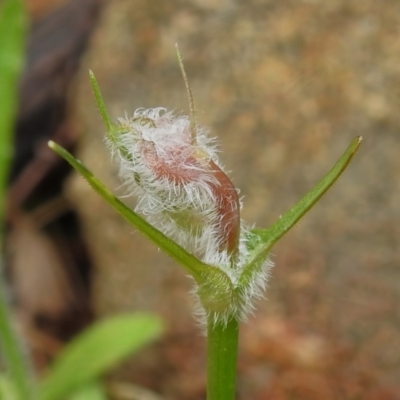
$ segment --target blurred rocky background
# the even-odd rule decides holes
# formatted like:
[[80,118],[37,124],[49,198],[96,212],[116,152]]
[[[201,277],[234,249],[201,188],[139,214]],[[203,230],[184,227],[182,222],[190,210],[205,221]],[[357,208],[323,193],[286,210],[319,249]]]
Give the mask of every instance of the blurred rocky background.
[[[132,113],[136,108],[161,106],[187,114],[187,97],[174,50],[178,42],[196,101],[198,120],[220,140],[223,160],[244,200],[243,218],[255,226],[266,227],[284,213],[326,173],[356,135],[363,135],[362,147],[345,174],[311,212],[273,250],[272,258],[275,263],[265,300],[259,302],[255,315],[242,328],[238,374],[238,399],[307,399],[400,399],[400,112],[400,3],[394,0],[303,0],[191,1],[113,0],[106,3],[70,95],[68,121],[81,130],[78,155],[91,170],[119,195],[124,194],[103,140],[104,129],[92,95],[87,71],[93,69],[112,118]],[[205,398],[205,340],[192,315],[191,282],[180,268],[152,246],[117,215],[78,176],[72,175],[65,184],[63,194],[78,214],[93,266],[90,276],[90,308],[98,317],[122,311],[150,310],[164,316],[168,329],[163,339],[110,376],[112,382],[134,382],[160,394],[165,399],[201,400]],[[119,386],[120,398],[129,398]],[[135,199],[123,199],[134,207]]]

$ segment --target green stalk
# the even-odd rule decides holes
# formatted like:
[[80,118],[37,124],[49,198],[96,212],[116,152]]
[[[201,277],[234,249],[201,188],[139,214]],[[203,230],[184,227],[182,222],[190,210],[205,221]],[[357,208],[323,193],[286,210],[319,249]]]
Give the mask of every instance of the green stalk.
[[236,368],[238,349],[239,327],[239,323],[235,318],[231,318],[227,324],[220,322],[215,322],[212,314],[208,319],[207,354],[207,400],[231,400],[235,399],[236,385]]

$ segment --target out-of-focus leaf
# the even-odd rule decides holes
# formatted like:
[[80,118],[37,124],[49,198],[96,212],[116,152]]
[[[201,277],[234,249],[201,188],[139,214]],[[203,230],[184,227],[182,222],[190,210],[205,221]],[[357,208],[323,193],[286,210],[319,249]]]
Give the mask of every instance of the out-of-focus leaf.
[[107,396],[105,391],[103,387],[100,383],[96,382],[92,382],[85,385],[80,388],[70,396],[69,396],[68,400],[107,400]]
[[162,324],[158,317],[147,314],[133,314],[113,317],[96,324],[84,332],[70,343],[57,358],[39,389],[39,400],[59,400],[66,396],[71,394],[73,390],[78,388],[82,385],[92,381],[118,363],[125,359],[134,352],[159,336],[162,330]]
[[[0,252],[2,245],[2,239],[3,221],[5,209],[5,194],[8,171],[13,152],[12,134],[14,122],[17,111],[18,81],[24,62],[24,43],[27,27],[27,17],[22,0],[2,0],[0,4]],[[3,284],[0,281],[0,340],[6,363],[12,377],[15,389],[15,399],[30,400],[32,389],[24,358],[20,350],[18,340],[12,326],[11,317],[7,305]],[[0,259],[0,275],[2,265]]]
[[0,374],[0,400],[15,400],[18,398],[17,397],[14,385],[12,380],[5,374]]
[[27,19],[22,0],[3,0],[0,4],[0,222],[2,219],[4,204],[4,191],[8,170],[8,166],[12,156],[12,152],[13,145],[11,140],[13,129],[14,119],[16,115],[18,88],[18,80],[24,61],[24,43],[27,26]]

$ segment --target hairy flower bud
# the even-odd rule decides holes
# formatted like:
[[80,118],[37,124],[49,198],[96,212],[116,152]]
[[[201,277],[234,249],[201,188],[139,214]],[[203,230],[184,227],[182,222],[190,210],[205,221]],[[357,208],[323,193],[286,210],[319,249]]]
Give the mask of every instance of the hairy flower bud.
[[193,137],[189,118],[182,116],[177,117],[163,108],[136,110],[132,118],[119,119],[120,123],[109,136],[109,142],[116,157],[120,164],[120,176],[124,182],[139,199],[136,211],[144,214],[149,221],[188,250],[198,257],[209,263],[216,263],[224,260],[232,265],[239,255],[240,223],[240,203],[237,190],[220,166],[214,141],[207,136],[207,132],[203,129],[196,127],[196,136]]
[[[92,72],[89,73],[99,109],[107,128],[108,142],[114,156],[120,163],[120,175],[125,184],[139,199],[136,210],[144,215],[148,221],[196,257],[191,257],[153,229],[109,192],[80,162],[53,142],[48,145],[61,155],[83,175],[91,186],[115,209],[168,254],[175,257],[193,277],[196,283],[194,291],[199,302],[198,315],[212,322],[226,325],[234,319],[244,320],[254,308],[253,301],[262,296],[272,263],[268,258],[268,253],[272,245],[308,211],[342,173],[355,153],[361,141],[361,137],[356,138],[328,174],[302,200],[283,216],[269,229],[246,229],[240,221],[240,203],[237,191],[219,163],[214,140],[209,138],[206,131],[197,125],[193,98],[181,57],[178,50],[178,58],[188,95],[190,117],[178,117],[162,108],[136,110],[132,118],[119,119],[119,124],[112,123],[107,112],[96,80]],[[199,263],[195,258],[201,259],[206,265]]]

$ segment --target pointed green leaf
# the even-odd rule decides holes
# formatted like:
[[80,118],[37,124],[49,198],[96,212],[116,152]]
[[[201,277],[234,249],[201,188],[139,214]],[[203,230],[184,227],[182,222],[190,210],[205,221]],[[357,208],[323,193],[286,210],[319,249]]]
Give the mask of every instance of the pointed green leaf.
[[245,285],[250,281],[253,275],[261,266],[265,260],[273,244],[291,229],[317,202],[327,191],[340,176],[349,164],[360,145],[362,137],[357,137],[351,143],[345,152],[339,159],[333,167],[319,183],[309,192],[291,209],[277,220],[270,228],[264,229],[254,229],[250,234],[251,249],[252,255],[250,261],[243,271],[240,281],[240,286]]
[[67,151],[55,143],[50,141],[48,146],[73,166],[86,180],[95,191],[116,211],[122,216],[146,237],[167,254],[185,268],[187,272],[191,274],[197,282],[200,282],[202,273],[211,267],[203,263],[150,224],[140,216],[124,204],[109,191],[102,182],[97,179],[84,165]]
[[160,319],[151,314],[137,314],[116,316],[100,322],[88,329],[70,343],[66,347],[57,358],[39,389],[38,400],[60,400],[85,384],[89,383],[123,360],[128,356],[159,336],[162,329]]
[[96,101],[98,107],[104,123],[105,123],[108,134],[111,134],[113,126],[113,125],[110,118],[104,103],[99,86],[95,77],[95,76],[91,70],[89,70],[89,75],[94,94]]
[[[83,165],[65,150],[52,142],[49,142],[49,146],[69,162],[108,203],[143,234],[168,255],[184,267],[188,273],[189,272],[199,285],[203,283],[207,285],[212,281],[216,281],[224,282],[229,279],[227,275],[219,269],[203,263],[147,222],[132,210],[127,207],[110,193],[101,182],[96,179]],[[102,117],[107,129],[108,138],[118,147],[120,152],[129,160],[129,156],[125,148],[118,145],[118,137],[121,133],[121,128],[112,123],[109,116],[104,103],[98,83],[92,71],[89,71],[90,78],[96,101]],[[195,129],[194,106],[193,99],[184,69],[181,57],[178,50],[178,57],[188,93],[191,112],[191,128]]]

